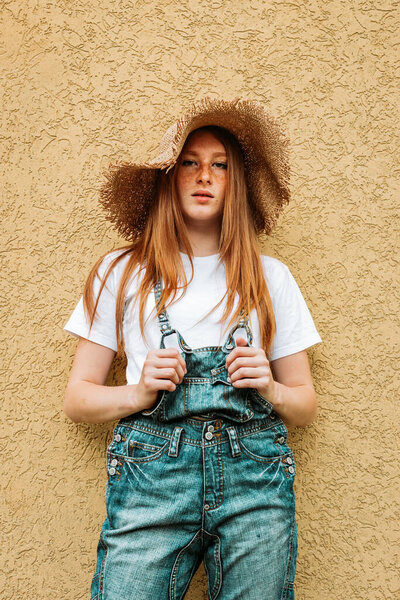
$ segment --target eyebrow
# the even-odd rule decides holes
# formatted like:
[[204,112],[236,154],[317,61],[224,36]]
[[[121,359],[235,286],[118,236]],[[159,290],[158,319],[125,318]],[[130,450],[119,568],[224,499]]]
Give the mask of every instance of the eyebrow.
[[[216,152],[212,154],[213,157],[220,156],[226,156],[226,152]],[[198,156],[198,153],[194,151],[183,150],[183,154],[191,154],[197,156]]]

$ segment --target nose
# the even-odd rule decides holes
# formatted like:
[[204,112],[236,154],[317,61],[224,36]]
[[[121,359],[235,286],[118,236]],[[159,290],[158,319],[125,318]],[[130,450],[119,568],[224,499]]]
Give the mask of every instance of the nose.
[[203,165],[199,167],[199,171],[197,177],[197,181],[199,182],[203,182],[205,181],[210,182],[211,176],[211,171],[208,165]]

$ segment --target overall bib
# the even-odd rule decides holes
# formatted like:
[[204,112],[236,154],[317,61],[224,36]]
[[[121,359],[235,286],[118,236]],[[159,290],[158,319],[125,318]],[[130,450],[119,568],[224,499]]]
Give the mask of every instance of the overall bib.
[[[168,315],[165,309],[159,316],[161,335],[160,348],[165,348],[164,338],[175,333],[188,371],[174,392],[160,391],[154,407],[120,419],[113,432],[113,438],[107,449],[106,519],[103,523],[97,548],[97,563],[91,586],[91,600],[182,600],[196,571],[203,560],[208,580],[208,599],[215,600],[293,600],[297,549],[297,532],[293,483],[296,469],[293,453],[287,443],[287,428],[268,401],[253,388],[233,388],[225,366],[225,359],[235,346],[234,332],[240,327],[246,329],[248,345],[252,345],[253,336],[246,316],[241,315],[239,322],[231,329],[224,344],[191,349],[179,332],[171,327]],[[161,280],[153,287],[157,305],[162,288]]]

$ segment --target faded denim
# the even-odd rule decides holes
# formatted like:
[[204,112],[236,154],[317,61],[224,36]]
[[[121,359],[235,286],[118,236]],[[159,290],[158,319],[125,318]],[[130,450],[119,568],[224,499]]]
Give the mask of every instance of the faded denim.
[[[297,549],[297,532],[293,485],[296,469],[293,453],[287,443],[287,428],[268,402],[254,389],[236,389],[231,385],[225,365],[225,358],[235,346],[233,332],[243,326],[251,346],[252,335],[247,318],[242,316],[237,325],[231,329],[223,346],[190,349],[178,331],[171,328],[166,310],[159,317],[162,336],[160,347],[165,347],[164,338],[175,333],[187,366],[187,373],[174,392],[160,392],[155,408],[120,419],[107,450],[106,518],[102,526],[97,549],[97,563],[91,586],[91,600],[182,600],[192,578],[203,559],[208,579],[208,600],[293,600]],[[153,289],[158,302],[162,285],[161,280]]]

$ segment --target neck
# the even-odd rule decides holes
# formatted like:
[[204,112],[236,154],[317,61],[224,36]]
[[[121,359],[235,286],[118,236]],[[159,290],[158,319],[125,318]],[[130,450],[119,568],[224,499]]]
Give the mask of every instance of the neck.
[[[202,257],[207,256],[218,254],[219,249],[218,248],[218,244],[213,240],[208,239],[208,240],[195,241],[189,238],[192,251],[194,256],[198,257]],[[186,252],[182,245],[180,243],[179,248],[181,252]]]
[[[216,228],[210,227],[199,228],[195,229],[187,226],[187,233],[194,257],[195,255],[200,257],[218,254],[219,248],[218,248],[220,236],[220,227]],[[180,251],[183,252],[185,251],[180,243]]]

